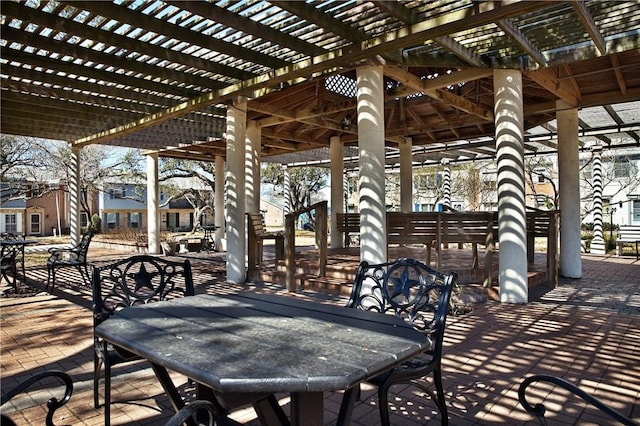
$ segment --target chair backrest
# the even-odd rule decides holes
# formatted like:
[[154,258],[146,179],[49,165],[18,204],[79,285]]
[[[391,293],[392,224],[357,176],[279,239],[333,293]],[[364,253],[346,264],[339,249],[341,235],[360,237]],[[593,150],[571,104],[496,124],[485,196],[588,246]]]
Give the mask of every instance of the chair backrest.
[[77,261],[85,263],[86,261],[88,249],[93,236],[94,235],[92,231],[87,231],[82,237],[80,241],[77,246],[72,249],[76,257]]
[[17,260],[21,255],[23,246],[18,243],[12,243],[11,240],[4,240],[0,250],[0,265],[5,266],[15,264]]
[[191,266],[189,260],[175,261],[164,258],[147,255],[138,255],[101,266],[92,266],[92,280],[94,327],[110,317],[116,311],[125,307],[139,305],[181,297],[194,295],[194,289]]
[[259,213],[247,213],[249,230],[253,232],[257,237],[261,236],[265,234],[265,228],[264,217]]
[[431,339],[431,347],[429,351],[435,358],[441,356],[446,319],[449,309],[449,302],[456,277],[455,273],[447,274],[432,269],[418,260],[404,258],[393,261],[379,264],[370,264],[365,261],[360,263],[347,307],[388,314],[392,314],[402,318]]

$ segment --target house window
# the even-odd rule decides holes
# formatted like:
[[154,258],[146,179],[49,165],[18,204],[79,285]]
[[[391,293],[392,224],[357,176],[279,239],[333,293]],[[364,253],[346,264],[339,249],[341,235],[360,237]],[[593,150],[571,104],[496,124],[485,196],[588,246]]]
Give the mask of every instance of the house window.
[[167,230],[173,231],[174,230],[178,229],[180,225],[180,222],[179,213],[177,212],[168,213],[166,215],[167,226]]
[[119,187],[121,188],[112,188],[110,192],[110,198],[113,199],[121,199],[125,197],[126,192],[124,187]]
[[17,215],[15,214],[6,214],[5,217],[5,232],[10,233],[17,233]]
[[635,200],[634,199],[632,208],[633,210],[633,221],[636,222],[636,221],[640,222],[640,200]]
[[88,214],[85,212],[81,212],[80,215],[80,224],[81,228],[87,228],[89,223],[88,218]]
[[635,175],[637,172],[636,168],[631,162],[627,161],[616,161],[613,166],[613,178],[628,178]]
[[129,213],[129,218],[128,220],[129,228],[134,229],[140,229],[141,225],[142,217],[142,213],[138,212],[132,212],[134,213]]
[[117,213],[106,213],[105,216],[105,220],[107,227],[107,229],[111,230],[112,229],[117,229],[118,227],[119,214]]

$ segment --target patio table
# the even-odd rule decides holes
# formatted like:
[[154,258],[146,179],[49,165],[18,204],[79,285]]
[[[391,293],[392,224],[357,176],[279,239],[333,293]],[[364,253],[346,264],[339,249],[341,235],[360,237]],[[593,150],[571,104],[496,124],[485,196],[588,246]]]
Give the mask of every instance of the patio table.
[[201,245],[200,252],[205,251],[207,252],[216,250],[214,234],[215,231],[221,227],[213,225],[202,225],[199,229],[203,231],[204,235],[201,240]]
[[158,378],[171,399],[175,410],[185,405],[167,373],[168,369],[182,374],[222,395],[245,393],[291,393],[291,425],[323,425],[323,393],[347,389],[393,367],[425,350],[429,345],[429,339],[396,317],[303,300],[294,297],[269,294],[243,293],[229,296],[200,295],[123,309],[95,329],[97,335],[150,361]]

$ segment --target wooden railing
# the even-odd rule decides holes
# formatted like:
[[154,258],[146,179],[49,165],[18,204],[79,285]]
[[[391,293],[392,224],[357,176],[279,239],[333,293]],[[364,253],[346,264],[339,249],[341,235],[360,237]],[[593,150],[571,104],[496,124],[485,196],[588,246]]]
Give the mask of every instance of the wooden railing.
[[322,201],[311,206],[285,215],[285,262],[286,274],[285,279],[287,291],[296,291],[295,276],[296,267],[295,262],[295,237],[296,223],[300,215],[305,213],[310,215],[313,210],[315,213],[315,233],[316,245],[319,251],[319,255],[318,276],[324,276],[326,271],[327,257],[327,230],[328,216],[327,218],[328,205],[327,201]]
[[[427,250],[426,261],[430,265],[432,248],[436,248],[436,269],[441,268],[441,247],[454,243],[462,244],[467,243],[472,244],[474,269],[478,269],[478,245],[485,246],[485,256],[483,285],[487,286],[491,285],[492,259],[498,239],[498,212],[464,212],[449,211],[445,212],[417,212],[411,213],[387,212],[387,245],[404,245],[423,244]],[[527,255],[529,263],[533,263],[536,237],[547,237],[547,265],[548,279],[551,286],[556,287],[558,280],[558,212],[535,210],[526,213],[527,227]],[[336,213],[337,231],[345,233],[345,241],[349,240],[352,233],[359,232],[359,213]]]

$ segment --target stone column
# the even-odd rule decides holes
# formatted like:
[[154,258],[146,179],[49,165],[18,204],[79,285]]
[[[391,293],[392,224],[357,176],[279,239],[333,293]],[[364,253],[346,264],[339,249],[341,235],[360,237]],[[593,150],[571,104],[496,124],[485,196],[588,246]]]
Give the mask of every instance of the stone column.
[[147,232],[148,254],[159,254],[161,250],[160,245],[160,218],[159,201],[160,197],[159,184],[158,157],[157,153],[147,155]]
[[412,171],[413,173],[412,164],[412,142],[411,138],[405,138],[405,140],[399,144],[400,164],[400,208],[402,212],[408,213],[413,211],[413,180]]
[[225,197],[224,193],[225,183],[224,185],[225,165],[224,158],[219,155],[215,157],[215,172],[214,217],[214,224],[219,227],[215,232],[214,238],[217,251],[226,251],[226,240],[224,240],[225,226]]
[[602,147],[597,145],[592,148],[592,153],[593,157],[592,162],[593,201],[593,212],[592,210],[594,229],[594,237],[591,242],[590,247],[590,252],[593,254],[606,254],[606,245],[603,236],[603,204],[602,199],[603,181],[602,170],[601,153]]
[[253,119],[247,123],[246,136],[246,162],[245,166],[246,172],[246,211],[250,213],[260,213],[260,178],[261,134],[261,129]]
[[80,236],[81,232],[80,225],[80,218],[81,204],[80,200],[81,192],[80,167],[80,156],[82,148],[76,147],[72,147],[71,152],[69,191],[70,199],[70,230],[71,244],[75,246],[80,242]]
[[499,270],[500,301],[506,303],[528,303],[528,293],[526,226],[525,197],[523,108],[522,85],[522,73],[517,70],[494,70],[494,81],[496,144],[498,172],[497,181],[498,204]]
[[357,106],[359,161],[360,169],[358,185],[359,191],[360,233],[360,260],[372,263],[378,263],[386,261],[387,246],[386,229],[385,184],[384,84],[383,79],[383,67],[379,65],[366,65],[357,68]]
[[226,148],[227,168],[225,174],[225,192],[227,199],[225,211],[227,246],[227,260],[226,264],[227,280],[232,283],[244,283],[246,279],[245,258],[246,252],[245,241],[246,222],[245,213],[245,151],[247,103],[245,99],[239,99],[228,107],[227,114]]
[[581,278],[582,274],[580,229],[580,199],[579,168],[578,109],[562,101],[556,101],[556,111],[558,130],[559,194],[560,216],[560,275],[569,278]]
[[337,225],[336,214],[344,212],[344,157],[343,150],[344,144],[337,135],[330,138],[330,149],[331,167],[330,165],[331,211],[330,243],[331,248],[338,248],[343,247],[344,243],[343,237],[337,229]]

